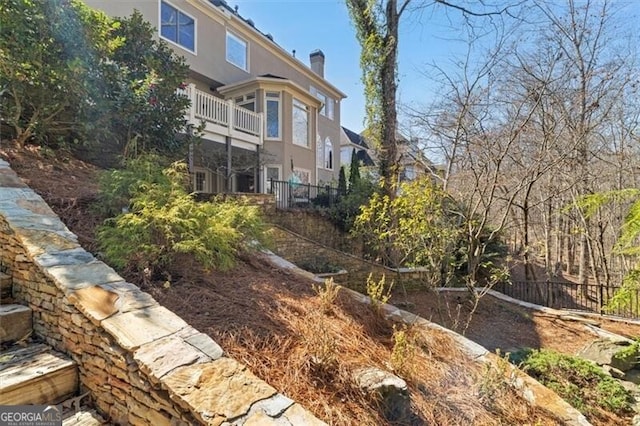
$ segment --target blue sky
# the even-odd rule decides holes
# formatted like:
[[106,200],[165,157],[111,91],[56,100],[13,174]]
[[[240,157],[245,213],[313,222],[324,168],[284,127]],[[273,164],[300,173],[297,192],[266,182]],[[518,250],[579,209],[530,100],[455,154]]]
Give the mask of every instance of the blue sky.
[[[309,52],[320,48],[325,54],[325,77],[348,96],[342,103],[341,124],[357,132],[363,129],[364,107],[364,98],[359,65],[360,47],[356,39],[344,0],[226,0],[232,7],[238,5],[240,15],[252,19],[261,31],[272,34],[276,42],[287,51],[296,50],[296,57],[307,63]],[[436,64],[441,67],[447,68],[464,54],[466,45],[462,40],[462,29],[466,27],[458,12],[441,6],[430,6],[421,11],[404,16],[400,26],[399,71],[399,100],[408,104],[425,103],[437,95],[437,84],[424,76],[424,72],[432,70],[428,64]],[[628,9],[627,18],[640,29],[640,0],[616,0],[617,5]]]

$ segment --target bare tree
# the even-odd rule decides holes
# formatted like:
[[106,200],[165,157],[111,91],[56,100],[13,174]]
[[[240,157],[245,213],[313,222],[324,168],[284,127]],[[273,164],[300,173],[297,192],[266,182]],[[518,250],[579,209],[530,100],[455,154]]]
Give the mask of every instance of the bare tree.
[[[461,3],[438,0],[427,2],[423,0],[346,0],[350,15],[356,29],[357,37],[361,45],[361,63],[366,101],[366,129],[367,135],[377,149],[384,193],[392,199],[395,195],[396,187],[399,180],[398,149],[397,90],[398,86],[397,69],[397,60],[399,41],[399,27],[401,17],[409,10],[417,11],[435,5],[440,5],[458,11],[466,17],[489,17],[507,14],[514,5],[503,7],[488,7],[488,11],[475,11]],[[481,1],[479,5],[486,6]]]

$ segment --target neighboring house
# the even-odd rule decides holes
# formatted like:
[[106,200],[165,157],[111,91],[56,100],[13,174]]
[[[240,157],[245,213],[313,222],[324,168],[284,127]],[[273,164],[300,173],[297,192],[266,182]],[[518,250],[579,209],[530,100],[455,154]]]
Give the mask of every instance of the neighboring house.
[[422,176],[429,175],[434,169],[435,165],[426,157],[420,147],[417,139],[409,139],[398,133],[397,135],[398,149],[398,162],[400,166],[400,181],[409,181],[414,180]]
[[[419,147],[418,139],[408,139],[399,133],[397,134],[398,148],[398,163],[400,166],[400,181],[416,180],[418,177],[438,172],[439,167],[427,158]],[[342,126],[341,145],[341,164],[348,166],[351,162],[351,158],[354,151],[359,161],[361,166],[373,172],[374,177],[377,173],[375,169],[376,163],[376,154],[363,136]]]
[[341,129],[342,130],[340,140],[340,163],[348,168],[352,160],[352,156],[354,152],[362,167],[366,167],[370,168],[375,166],[373,150],[369,147],[364,137],[361,135],[350,130],[343,126]]
[[272,36],[257,29],[252,21],[243,17],[223,0],[85,0],[88,5],[104,11],[111,16],[129,16],[136,8],[158,31],[158,36],[169,43],[178,54],[185,57],[191,71],[184,92],[193,101],[188,120],[195,125],[205,122],[203,142],[190,150],[190,162],[195,190],[201,192],[267,192],[270,180],[294,180],[298,182],[315,184],[337,181],[340,164],[340,101],[347,96],[324,78],[324,54],[318,50],[310,53],[310,67],[275,43]]

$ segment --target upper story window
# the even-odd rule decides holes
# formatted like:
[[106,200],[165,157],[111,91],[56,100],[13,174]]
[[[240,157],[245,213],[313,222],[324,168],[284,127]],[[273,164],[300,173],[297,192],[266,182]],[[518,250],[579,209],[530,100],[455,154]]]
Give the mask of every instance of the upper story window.
[[255,100],[256,96],[255,93],[250,93],[236,97],[235,96],[234,101],[238,107],[239,106],[254,112],[256,111]]
[[310,147],[309,134],[309,107],[297,99],[293,99],[292,125],[293,127],[293,143],[301,146]]
[[236,66],[248,72],[248,46],[247,42],[229,31],[226,32],[226,60]]
[[267,139],[280,139],[281,125],[280,92],[265,92],[265,112],[266,118],[265,123],[266,129],[265,135]]
[[195,19],[181,11],[167,2],[161,1],[161,18],[160,33],[161,37],[174,43],[190,51],[195,53]]
[[320,115],[322,115],[332,120],[334,119],[334,100],[330,97],[326,95],[312,86],[310,88],[310,92],[314,95],[320,100],[321,100],[323,104],[319,111]]

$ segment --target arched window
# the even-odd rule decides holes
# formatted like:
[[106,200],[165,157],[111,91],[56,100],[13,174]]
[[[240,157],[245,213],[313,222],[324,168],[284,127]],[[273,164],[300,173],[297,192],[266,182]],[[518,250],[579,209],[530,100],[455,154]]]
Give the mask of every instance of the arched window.
[[324,148],[324,168],[332,170],[333,168],[333,146],[331,141],[328,137],[325,139]]

